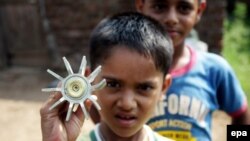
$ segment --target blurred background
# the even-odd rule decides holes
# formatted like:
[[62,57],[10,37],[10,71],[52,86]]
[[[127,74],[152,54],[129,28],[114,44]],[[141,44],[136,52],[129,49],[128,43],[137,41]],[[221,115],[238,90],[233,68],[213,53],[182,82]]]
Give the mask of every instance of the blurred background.
[[[134,0],[34,0],[0,0],[0,108],[0,141],[37,141],[41,140],[39,109],[49,94],[41,93],[41,88],[47,87],[53,79],[45,70],[49,68],[63,76],[66,71],[65,67],[62,61],[62,57],[66,56],[74,70],[78,70],[82,56],[86,55],[88,59],[88,41],[90,32],[99,21],[106,16],[118,12],[134,10]],[[207,8],[201,21],[195,29],[198,38],[207,44],[207,51],[216,53],[225,57],[233,67],[242,84],[243,88],[247,95],[250,95],[250,83],[248,81],[248,76],[250,72],[250,7],[249,0],[208,0]],[[218,141],[222,141],[226,140],[226,125],[231,121],[224,113],[218,112],[214,115],[215,118],[213,126],[213,140]],[[91,121],[86,121],[83,128],[83,132],[87,131],[93,126]],[[250,101],[250,96],[248,96],[248,101]]]

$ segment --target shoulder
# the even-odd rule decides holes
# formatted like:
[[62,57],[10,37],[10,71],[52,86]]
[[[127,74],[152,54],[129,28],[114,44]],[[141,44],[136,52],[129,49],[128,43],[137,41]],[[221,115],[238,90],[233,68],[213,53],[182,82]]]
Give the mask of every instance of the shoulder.
[[191,55],[191,59],[193,59],[194,64],[197,66],[207,69],[225,69],[231,69],[231,67],[225,58],[220,55],[214,53],[203,51],[196,50],[189,46],[186,46],[190,49]]
[[214,64],[212,65],[217,64],[224,65],[228,65],[228,63],[225,58],[217,54],[208,52],[201,52],[197,51],[196,53],[199,60],[201,60],[207,63],[208,64]]
[[232,68],[225,58],[217,54],[206,52],[197,52],[199,51],[196,52],[197,56],[197,63],[203,66],[203,68],[205,68],[211,71],[216,71],[224,73],[225,72],[230,72],[231,74]]

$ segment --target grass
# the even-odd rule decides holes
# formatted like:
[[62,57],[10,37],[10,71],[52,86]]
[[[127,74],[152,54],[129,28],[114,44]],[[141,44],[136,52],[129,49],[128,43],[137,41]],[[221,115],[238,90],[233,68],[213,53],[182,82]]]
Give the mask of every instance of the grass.
[[222,55],[226,58],[233,68],[236,73],[245,92],[248,98],[249,103],[250,101],[250,49],[250,25],[248,21],[250,21],[250,18],[246,19],[245,16],[246,8],[245,4],[239,3],[237,3],[236,10],[234,14],[234,18],[232,19],[225,19],[224,26],[224,36],[223,43],[224,45]]

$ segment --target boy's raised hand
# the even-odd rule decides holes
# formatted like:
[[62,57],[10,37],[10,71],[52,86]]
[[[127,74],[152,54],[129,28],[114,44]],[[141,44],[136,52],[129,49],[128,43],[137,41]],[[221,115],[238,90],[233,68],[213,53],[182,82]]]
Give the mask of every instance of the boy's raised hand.
[[[65,102],[50,110],[49,108],[57,101],[62,97],[61,93],[59,92],[53,92],[48,99],[41,108],[40,110],[41,122],[42,135],[43,141],[75,141],[77,138],[81,130],[81,128],[83,124],[84,119],[84,115],[81,108],[76,108],[78,109],[74,112],[73,112],[69,121],[65,121],[65,119],[67,112],[68,103],[66,102]],[[86,106],[90,108],[90,101],[86,101]]]

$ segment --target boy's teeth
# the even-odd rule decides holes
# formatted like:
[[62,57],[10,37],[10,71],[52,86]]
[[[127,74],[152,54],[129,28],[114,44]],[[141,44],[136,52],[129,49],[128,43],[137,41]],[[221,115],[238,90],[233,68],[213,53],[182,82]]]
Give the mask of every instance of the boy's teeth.
[[121,118],[126,119],[132,119],[132,117],[128,116],[121,116]]

